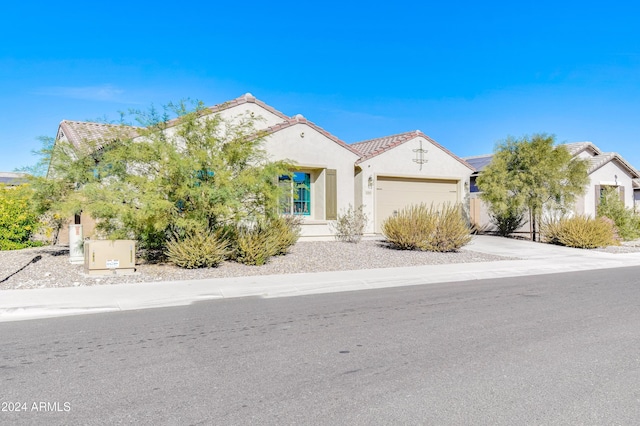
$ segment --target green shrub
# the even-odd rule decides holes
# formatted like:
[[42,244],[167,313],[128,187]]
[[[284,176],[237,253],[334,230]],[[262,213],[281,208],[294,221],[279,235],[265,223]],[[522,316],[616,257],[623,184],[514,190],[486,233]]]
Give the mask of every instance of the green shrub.
[[387,219],[382,223],[382,230],[388,242],[395,248],[406,250],[420,250],[444,252],[454,251],[471,241],[470,231],[463,214],[460,206],[448,204],[437,209],[432,205],[428,208],[423,204],[406,207],[395,216]]
[[515,208],[511,208],[502,212],[490,212],[491,221],[496,227],[497,234],[504,237],[509,236],[523,225],[525,221],[525,214],[522,210]]
[[582,248],[594,248],[612,245],[619,245],[615,224],[609,219],[601,217],[594,218],[581,215],[568,218],[563,218],[543,223],[542,230],[544,241],[569,247]]
[[0,251],[11,250],[18,250],[26,248],[35,247],[41,247],[46,243],[39,241],[35,241],[17,242],[9,240],[0,240]]
[[181,238],[176,236],[167,242],[165,251],[168,261],[182,268],[191,269],[213,267],[217,266],[226,259],[229,254],[229,242],[221,231],[215,232],[200,232],[191,234]]
[[632,240],[640,238],[640,217],[630,209],[627,209],[616,188],[604,188],[602,192],[602,197],[598,206],[598,216],[608,217],[614,222],[621,238],[625,240]]
[[354,243],[359,243],[361,239],[368,221],[368,217],[363,211],[363,205],[359,206],[357,209],[350,205],[349,206],[345,213],[337,215],[337,220],[330,225],[335,234],[335,238],[339,241]]
[[42,245],[42,243],[31,241],[31,238],[37,230],[39,226],[38,215],[32,207],[32,190],[29,185],[25,184],[13,188],[0,185],[0,250],[13,250]]

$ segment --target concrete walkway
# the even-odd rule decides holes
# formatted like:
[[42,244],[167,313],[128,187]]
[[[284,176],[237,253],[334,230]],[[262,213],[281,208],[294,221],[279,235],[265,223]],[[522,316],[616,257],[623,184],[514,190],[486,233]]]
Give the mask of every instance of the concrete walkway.
[[70,315],[184,305],[203,300],[250,296],[265,297],[281,297],[438,283],[566,272],[632,266],[640,266],[640,253],[613,254],[589,250],[575,249],[533,242],[489,236],[476,236],[466,249],[478,252],[519,258],[515,260],[456,264],[431,265],[395,268],[329,272],[306,274],[292,274],[145,283],[47,289],[19,290],[0,290],[0,322]]

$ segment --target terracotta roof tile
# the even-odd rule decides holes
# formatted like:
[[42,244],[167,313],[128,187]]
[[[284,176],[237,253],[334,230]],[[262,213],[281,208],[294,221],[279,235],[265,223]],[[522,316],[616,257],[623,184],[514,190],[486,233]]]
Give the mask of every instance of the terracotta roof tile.
[[618,153],[612,152],[602,153],[589,159],[588,158],[589,164],[588,173],[590,174],[594,172],[608,163],[614,160],[618,162],[626,169],[633,178],[640,178],[640,173],[632,166],[622,157]]
[[595,146],[592,142],[584,141],[586,142],[578,142],[562,144],[564,146],[568,149],[572,156],[575,156],[584,151],[591,148],[595,155],[599,155],[602,153],[599,148]]
[[364,141],[352,144],[351,145],[361,156],[361,157],[356,164],[360,163],[383,153],[391,149],[417,137],[421,137],[427,140],[435,146],[443,151],[470,169],[475,171],[474,167],[439,144],[428,136],[416,129],[415,131],[407,132]]
[[[284,121],[289,119],[290,117],[277,110],[254,97],[251,93],[247,93],[244,95],[229,101],[206,108],[202,111],[205,115],[217,113],[223,111],[232,107],[248,103],[253,103],[260,106],[266,110],[281,118]],[[179,118],[167,121],[167,127],[172,127],[178,124]]]
[[87,149],[89,140],[93,144],[95,144],[94,149],[98,150],[102,148],[106,145],[118,139],[127,138],[132,138],[138,136],[138,128],[131,126],[106,124],[63,120],[60,124],[56,139],[60,139],[64,137],[77,149]]

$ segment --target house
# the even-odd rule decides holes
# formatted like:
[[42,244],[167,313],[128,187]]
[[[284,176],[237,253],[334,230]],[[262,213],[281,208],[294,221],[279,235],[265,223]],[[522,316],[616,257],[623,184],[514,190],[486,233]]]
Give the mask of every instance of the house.
[[16,186],[27,182],[27,175],[23,173],[5,172],[0,172],[0,185],[4,185],[10,187]]
[[[604,188],[610,187],[616,189],[627,208],[634,209],[640,196],[640,173],[616,152],[603,152],[591,142],[577,142],[564,144],[573,157],[587,160],[589,181],[582,196],[578,197],[572,209],[573,213],[595,217],[597,213],[597,207],[601,198],[601,193]],[[475,182],[477,177],[491,161],[493,154],[465,157],[466,161],[474,167],[476,171],[470,176],[470,215],[472,222],[481,229],[491,229],[487,206],[482,203],[478,196],[479,190]],[[527,233],[529,228],[526,224]]]
[[355,143],[351,146],[359,152],[360,157],[356,162],[356,197],[354,205],[364,205],[364,211],[371,220],[366,233],[380,233],[383,220],[395,214],[402,208],[412,204],[423,203],[427,204],[460,203],[466,204],[469,177],[474,170],[472,166],[456,156],[419,130]]
[[[289,117],[251,95],[247,94],[233,100],[205,109],[207,115],[216,114],[226,120],[237,120],[248,116],[256,120],[255,129],[266,133],[263,147],[271,160],[288,160],[294,164],[293,181],[287,176],[279,176],[279,184],[296,190],[296,197],[292,196],[281,205],[281,214],[297,214],[303,218],[302,238],[325,238],[334,236],[331,222],[350,207],[362,206],[369,219],[366,234],[380,233],[382,221],[404,207],[414,203],[465,203],[468,197],[468,183],[473,167],[450,152],[420,131],[416,131],[348,144],[300,115]],[[90,145],[98,149],[124,133],[126,137],[137,138],[139,128],[64,120],[60,125],[57,139],[70,141],[76,148]],[[91,233],[93,222],[84,214],[75,218],[76,223],[86,224],[85,237]],[[177,119],[168,123],[167,132],[174,132]]]

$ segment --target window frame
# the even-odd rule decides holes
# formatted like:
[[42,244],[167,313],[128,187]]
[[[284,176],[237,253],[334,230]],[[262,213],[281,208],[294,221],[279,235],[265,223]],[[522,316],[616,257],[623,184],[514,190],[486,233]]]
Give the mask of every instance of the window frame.
[[280,175],[278,178],[278,185],[284,189],[280,202],[279,208],[280,214],[307,217],[311,217],[313,205],[312,202],[313,198],[311,189],[312,175],[310,171],[299,171],[294,171],[287,175]]

